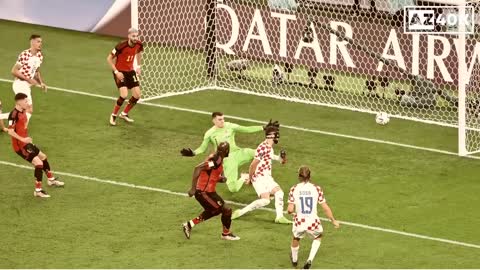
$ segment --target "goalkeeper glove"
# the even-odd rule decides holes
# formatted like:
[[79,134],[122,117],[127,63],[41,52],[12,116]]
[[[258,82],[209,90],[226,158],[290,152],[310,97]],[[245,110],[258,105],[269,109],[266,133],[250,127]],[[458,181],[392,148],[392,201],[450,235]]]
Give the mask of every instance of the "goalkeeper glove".
[[196,155],[195,154],[191,148],[183,148],[180,152],[182,156],[192,157]]
[[281,163],[284,164],[287,162],[287,158],[286,155],[287,155],[285,150],[283,148],[280,152],[280,158],[282,159]]

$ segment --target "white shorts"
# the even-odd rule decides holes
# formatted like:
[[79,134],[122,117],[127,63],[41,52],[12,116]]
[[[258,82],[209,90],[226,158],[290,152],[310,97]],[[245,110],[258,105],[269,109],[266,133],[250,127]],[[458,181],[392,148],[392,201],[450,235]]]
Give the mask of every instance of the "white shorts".
[[33,102],[31,94],[31,88],[30,84],[26,81],[24,81],[16,79],[13,83],[12,87],[15,94],[22,93],[26,94],[28,97],[28,104],[32,106]]
[[279,187],[279,186],[271,176],[258,176],[252,183],[255,190],[258,196],[259,196],[264,193],[271,193],[271,192],[274,188]]
[[322,227],[320,219],[316,218],[310,219],[306,219],[298,218],[296,217],[293,222],[292,232],[294,237],[297,238],[303,238],[306,234],[310,236],[311,238],[315,239],[322,235],[323,231],[323,227]]

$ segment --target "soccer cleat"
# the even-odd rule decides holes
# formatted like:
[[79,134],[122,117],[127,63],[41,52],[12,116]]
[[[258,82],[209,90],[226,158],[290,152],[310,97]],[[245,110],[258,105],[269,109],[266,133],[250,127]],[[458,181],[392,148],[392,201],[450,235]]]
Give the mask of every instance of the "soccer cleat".
[[241,216],[240,211],[241,210],[235,210],[232,214],[231,219],[233,220],[239,218]]
[[115,126],[116,126],[116,120],[117,116],[113,115],[111,115],[110,118],[110,125]]
[[48,193],[43,190],[37,191],[35,189],[34,194],[35,197],[45,198],[49,198],[51,196],[47,194]]
[[310,269],[312,264],[313,263],[309,260],[307,260],[307,261],[303,267],[303,269]]
[[292,224],[293,222],[282,216],[282,217],[275,219],[275,223],[282,224]]
[[191,232],[191,228],[189,227],[188,223],[183,223],[182,225],[183,231],[187,239],[190,239]]
[[134,122],[134,120],[130,118],[129,118],[128,114],[126,114],[122,112],[119,116],[120,118],[125,120],[126,122],[130,123]]
[[47,182],[48,186],[60,187],[64,187],[64,182],[57,180],[58,178],[54,177],[56,178],[50,179],[49,178]]
[[233,241],[240,240],[240,237],[236,236],[232,233],[230,233],[226,234],[222,233],[221,239],[225,240],[229,240]]
[[299,262],[294,262],[293,259],[291,252],[290,255],[290,260],[293,267],[297,267],[298,263]]

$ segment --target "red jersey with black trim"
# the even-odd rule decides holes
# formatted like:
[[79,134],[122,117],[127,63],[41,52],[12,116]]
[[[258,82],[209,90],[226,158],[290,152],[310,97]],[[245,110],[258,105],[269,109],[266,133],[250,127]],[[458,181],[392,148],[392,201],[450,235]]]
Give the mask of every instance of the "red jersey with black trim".
[[204,165],[204,170],[202,170],[199,177],[197,181],[196,189],[205,192],[215,192],[216,190],[216,184],[224,178],[222,177],[223,171],[223,164],[217,165],[216,165],[214,161],[209,160],[205,162],[204,161],[203,167]]
[[129,46],[128,39],[117,44],[110,54],[114,55],[117,58],[115,66],[119,71],[133,71],[133,62],[135,58],[136,54],[143,51],[143,45],[141,41],[139,41],[132,46]]
[[[15,108],[15,109],[10,112],[8,120],[9,129],[14,129],[14,130],[19,136],[24,137],[28,137],[27,125],[28,121],[27,119],[26,112],[24,111],[20,111]],[[12,145],[15,152],[21,151],[26,144],[26,143],[23,142],[13,137],[12,138]]]

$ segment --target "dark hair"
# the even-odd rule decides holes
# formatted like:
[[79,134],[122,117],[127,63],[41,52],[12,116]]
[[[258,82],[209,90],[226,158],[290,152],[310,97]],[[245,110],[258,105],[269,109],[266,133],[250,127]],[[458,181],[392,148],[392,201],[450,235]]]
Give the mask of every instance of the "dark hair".
[[28,98],[28,96],[26,94],[22,93],[17,93],[15,96],[15,101],[22,100]]
[[212,119],[218,116],[223,116],[223,113],[221,112],[213,112],[212,115]]
[[30,40],[35,40],[33,39],[39,38],[42,36],[37,34],[33,34],[30,36]]

